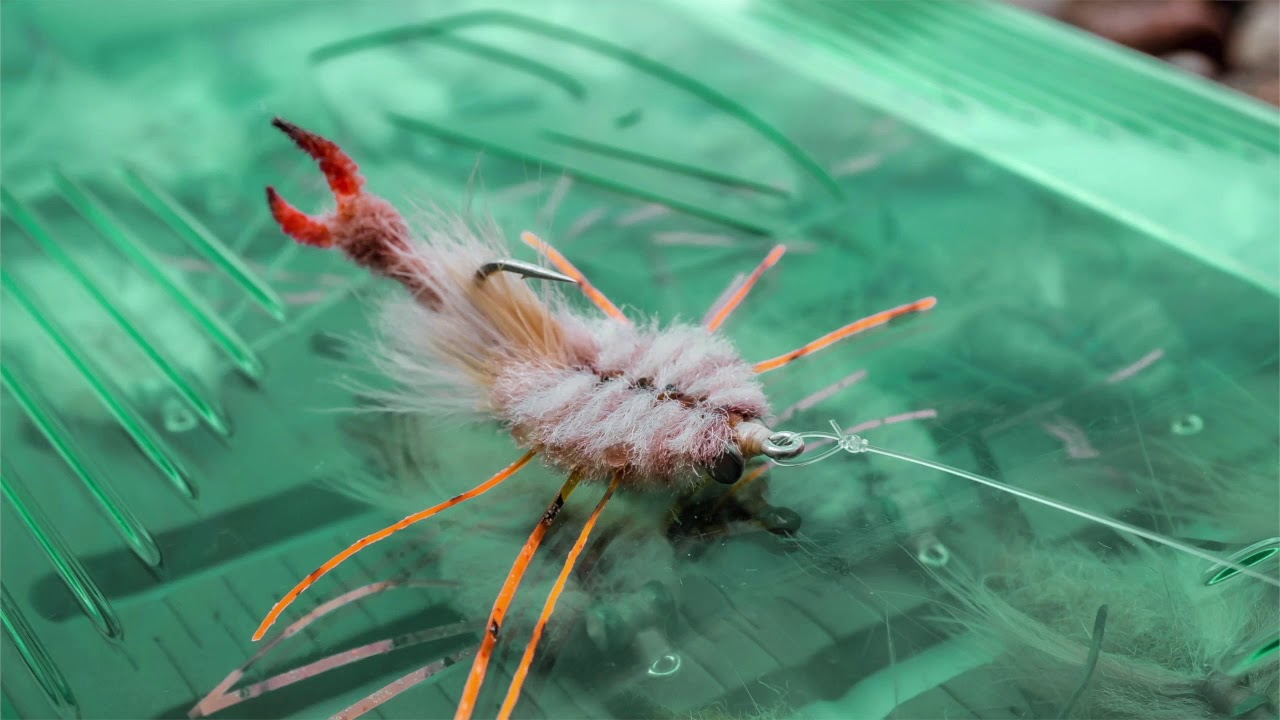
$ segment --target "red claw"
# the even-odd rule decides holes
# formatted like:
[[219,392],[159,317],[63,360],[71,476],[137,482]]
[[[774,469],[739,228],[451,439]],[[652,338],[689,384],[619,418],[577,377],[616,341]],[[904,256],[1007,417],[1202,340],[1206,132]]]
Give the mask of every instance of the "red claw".
[[300,148],[317,161],[337,201],[337,210],[318,216],[305,214],[287,202],[271,187],[265,189],[270,211],[284,233],[301,244],[322,248],[338,247],[353,262],[377,274],[395,279],[409,289],[417,300],[433,308],[439,304],[441,298],[428,281],[430,274],[422,258],[410,258],[410,232],[407,224],[397,210],[386,200],[364,190],[364,181],[355,162],[332,141],[276,117],[271,123],[286,134]]
[[285,234],[303,244],[322,248],[332,246],[333,242],[332,234],[328,225],[298,210],[282,198],[273,187],[267,187],[266,192],[269,206],[273,216]]
[[[317,161],[338,203],[339,211],[350,207],[353,200],[361,193],[364,181],[355,162],[333,142],[282,119],[276,117],[271,123],[290,137],[296,145]],[[268,204],[275,219],[285,233],[300,243],[318,247],[330,247],[336,243],[332,220],[322,220],[303,213],[288,203],[273,188],[267,187]]]
[[339,203],[358,194],[363,186],[364,182],[357,165],[336,143],[279,118],[274,118],[272,124],[290,137],[296,145],[317,161]]

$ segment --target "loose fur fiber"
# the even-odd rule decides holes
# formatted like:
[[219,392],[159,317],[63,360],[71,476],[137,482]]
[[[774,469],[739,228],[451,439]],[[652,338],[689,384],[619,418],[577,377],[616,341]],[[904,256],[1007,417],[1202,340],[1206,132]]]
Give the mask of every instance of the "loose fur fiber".
[[[476,468],[499,468],[494,459],[510,447],[510,439],[495,427],[459,428],[415,414],[367,412],[348,416],[341,421],[352,451],[363,461],[360,467],[350,467],[329,482],[333,489],[383,510],[389,519],[404,515],[405,507],[425,507],[474,486]],[[410,548],[431,550],[429,563],[414,572],[444,579],[472,578],[439,597],[467,617],[489,606],[512,562],[512,549],[524,540],[555,493],[558,482],[551,470],[529,466],[518,481],[508,482],[486,494],[483,502],[463,504],[429,522],[412,527],[400,541]],[[666,580],[675,561],[674,549],[663,532],[669,519],[670,499],[653,493],[617,495],[597,527],[595,538],[615,537],[612,542],[626,548],[626,562],[610,562],[608,572],[574,572],[548,631],[555,635],[562,624],[575,624],[591,603],[615,603],[640,591],[647,582]],[[566,503],[548,537],[537,564],[522,586],[520,609],[507,618],[508,632],[521,636],[529,632],[541,598],[546,596],[561,558],[598,496],[598,492],[582,487]]]
[[421,273],[406,286],[431,288],[438,302],[428,304],[398,295],[383,304],[374,356],[378,369],[397,383],[397,391],[381,395],[394,409],[439,415],[464,415],[476,420],[499,418],[523,447],[538,447],[551,467],[604,481],[621,472],[631,488],[668,488],[689,484],[734,441],[734,423],[768,417],[771,411],[755,373],[726,338],[694,325],[625,324],[611,318],[585,318],[572,310],[559,290],[545,287],[541,298],[529,286],[531,282],[503,272],[476,283],[474,274],[481,265],[510,254],[493,225],[476,227],[459,218],[437,213],[424,224],[428,231],[402,251],[409,255],[396,265]]
[[[1026,545],[1008,549],[1001,572],[981,580],[954,570],[941,578],[961,604],[953,614],[962,627],[997,642],[1003,649],[999,664],[1008,677],[1055,709],[1063,707],[1084,677],[1092,621],[1100,604],[1109,607],[1101,653],[1088,687],[1075,705],[1069,717],[1187,720],[1225,717],[1222,698],[1209,681],[1219,660],[1232,648],[1280,625],[1280,598],[1274,588],[1242,575],[1212,588],[1201,584],[1204,563],[1174,551],[1146,549],[1105,558],[1082,546],[1041,547]],[[1236,694],[1257,693],[1276,706],[1280,684],[1280,660],[1275,654],[1237,679]]]

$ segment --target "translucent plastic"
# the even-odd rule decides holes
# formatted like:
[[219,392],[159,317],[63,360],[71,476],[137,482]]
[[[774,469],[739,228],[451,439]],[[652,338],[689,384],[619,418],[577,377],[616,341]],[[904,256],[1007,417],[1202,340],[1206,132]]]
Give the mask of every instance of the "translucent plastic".
[[[564,480],[533,464],[502,486],[378,543],[318,581],[256,645],[253,630],[290,586],[355,540],[481,483],[523,454],[496,426],[378,413],[348,382],[379,383],[364,358],[375,299],[400,289],[370,279],[336,255],[296,247],[271,225],[262,190],[268,184],[308,211],[330,202],[320,174],[268,122],[277,114],[335,138],[359,161],[371,187],[406,210],[435,203],[493,215],[518,259],[535,260],[519,233],[543,236],[631,319],[711,321],[779,242],[788,247],[719,327],[751,363],[771,359],[858,318],[930,296],[936,307],[839,342],[762,376],[782,430],[825,431],[830,420],[876,447],[939,463],[1197,548],[1195,556],[967,479],[874,453],[839,454],[803,467],[750,466],[736,487],[708,486],[680,497],[619,495],[603,511],[547,626],[513,717],[1054,717],[1064,708],[1096,716],[1119,657],[1165,627],[1163,642],[1200,654],[1167,668],[1204,703],[1256,701],[1249,679],[1274,669],[1280,493],[1277,269],[1276,118],[1035,20],[956,4],[849,3],[852,21],[798,3],[626,4],[582,1],[538,4],[245,2],[3,5],[3,307],[3,684],[5,717],[181,717],[201,705],[215,717],[329,717],[410,673],[430,678],[376,709],[384,717],[451,717],[488,612],[521,546]],[[608,478],[592,478],[575,491],[541,545],[509,615],[474,716],[496,716],[545,599]],[[1088,661],[1098,606],[1108,606],[1096,669]],[[1076,57],[1090,72],[1077,75],[1041,57]],[[1134,703],[1169,701],[1141,682]]]

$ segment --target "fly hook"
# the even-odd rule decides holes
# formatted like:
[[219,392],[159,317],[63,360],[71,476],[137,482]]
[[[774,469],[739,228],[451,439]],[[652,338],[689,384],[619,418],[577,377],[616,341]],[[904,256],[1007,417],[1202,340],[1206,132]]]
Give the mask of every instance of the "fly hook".
[[576,284],[576,280],[571,277],[535,264],[512,259],[500,259],[483,264],[476,272],[475,279],[477,283],[481,283],[491,274],[501,271],[510,272],[528,278],[534,278]]

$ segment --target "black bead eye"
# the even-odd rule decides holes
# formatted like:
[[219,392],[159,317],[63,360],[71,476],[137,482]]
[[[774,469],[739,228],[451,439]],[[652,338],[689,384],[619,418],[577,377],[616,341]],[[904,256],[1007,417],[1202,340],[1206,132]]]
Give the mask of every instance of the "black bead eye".
[[717,482],[725,484],[735,484],[741,477],[745,467],[745,461],[738,447],[732,444],[726,444],[725,452],[720,455],[710,466],[706,467],[705,471],[709,477]]

